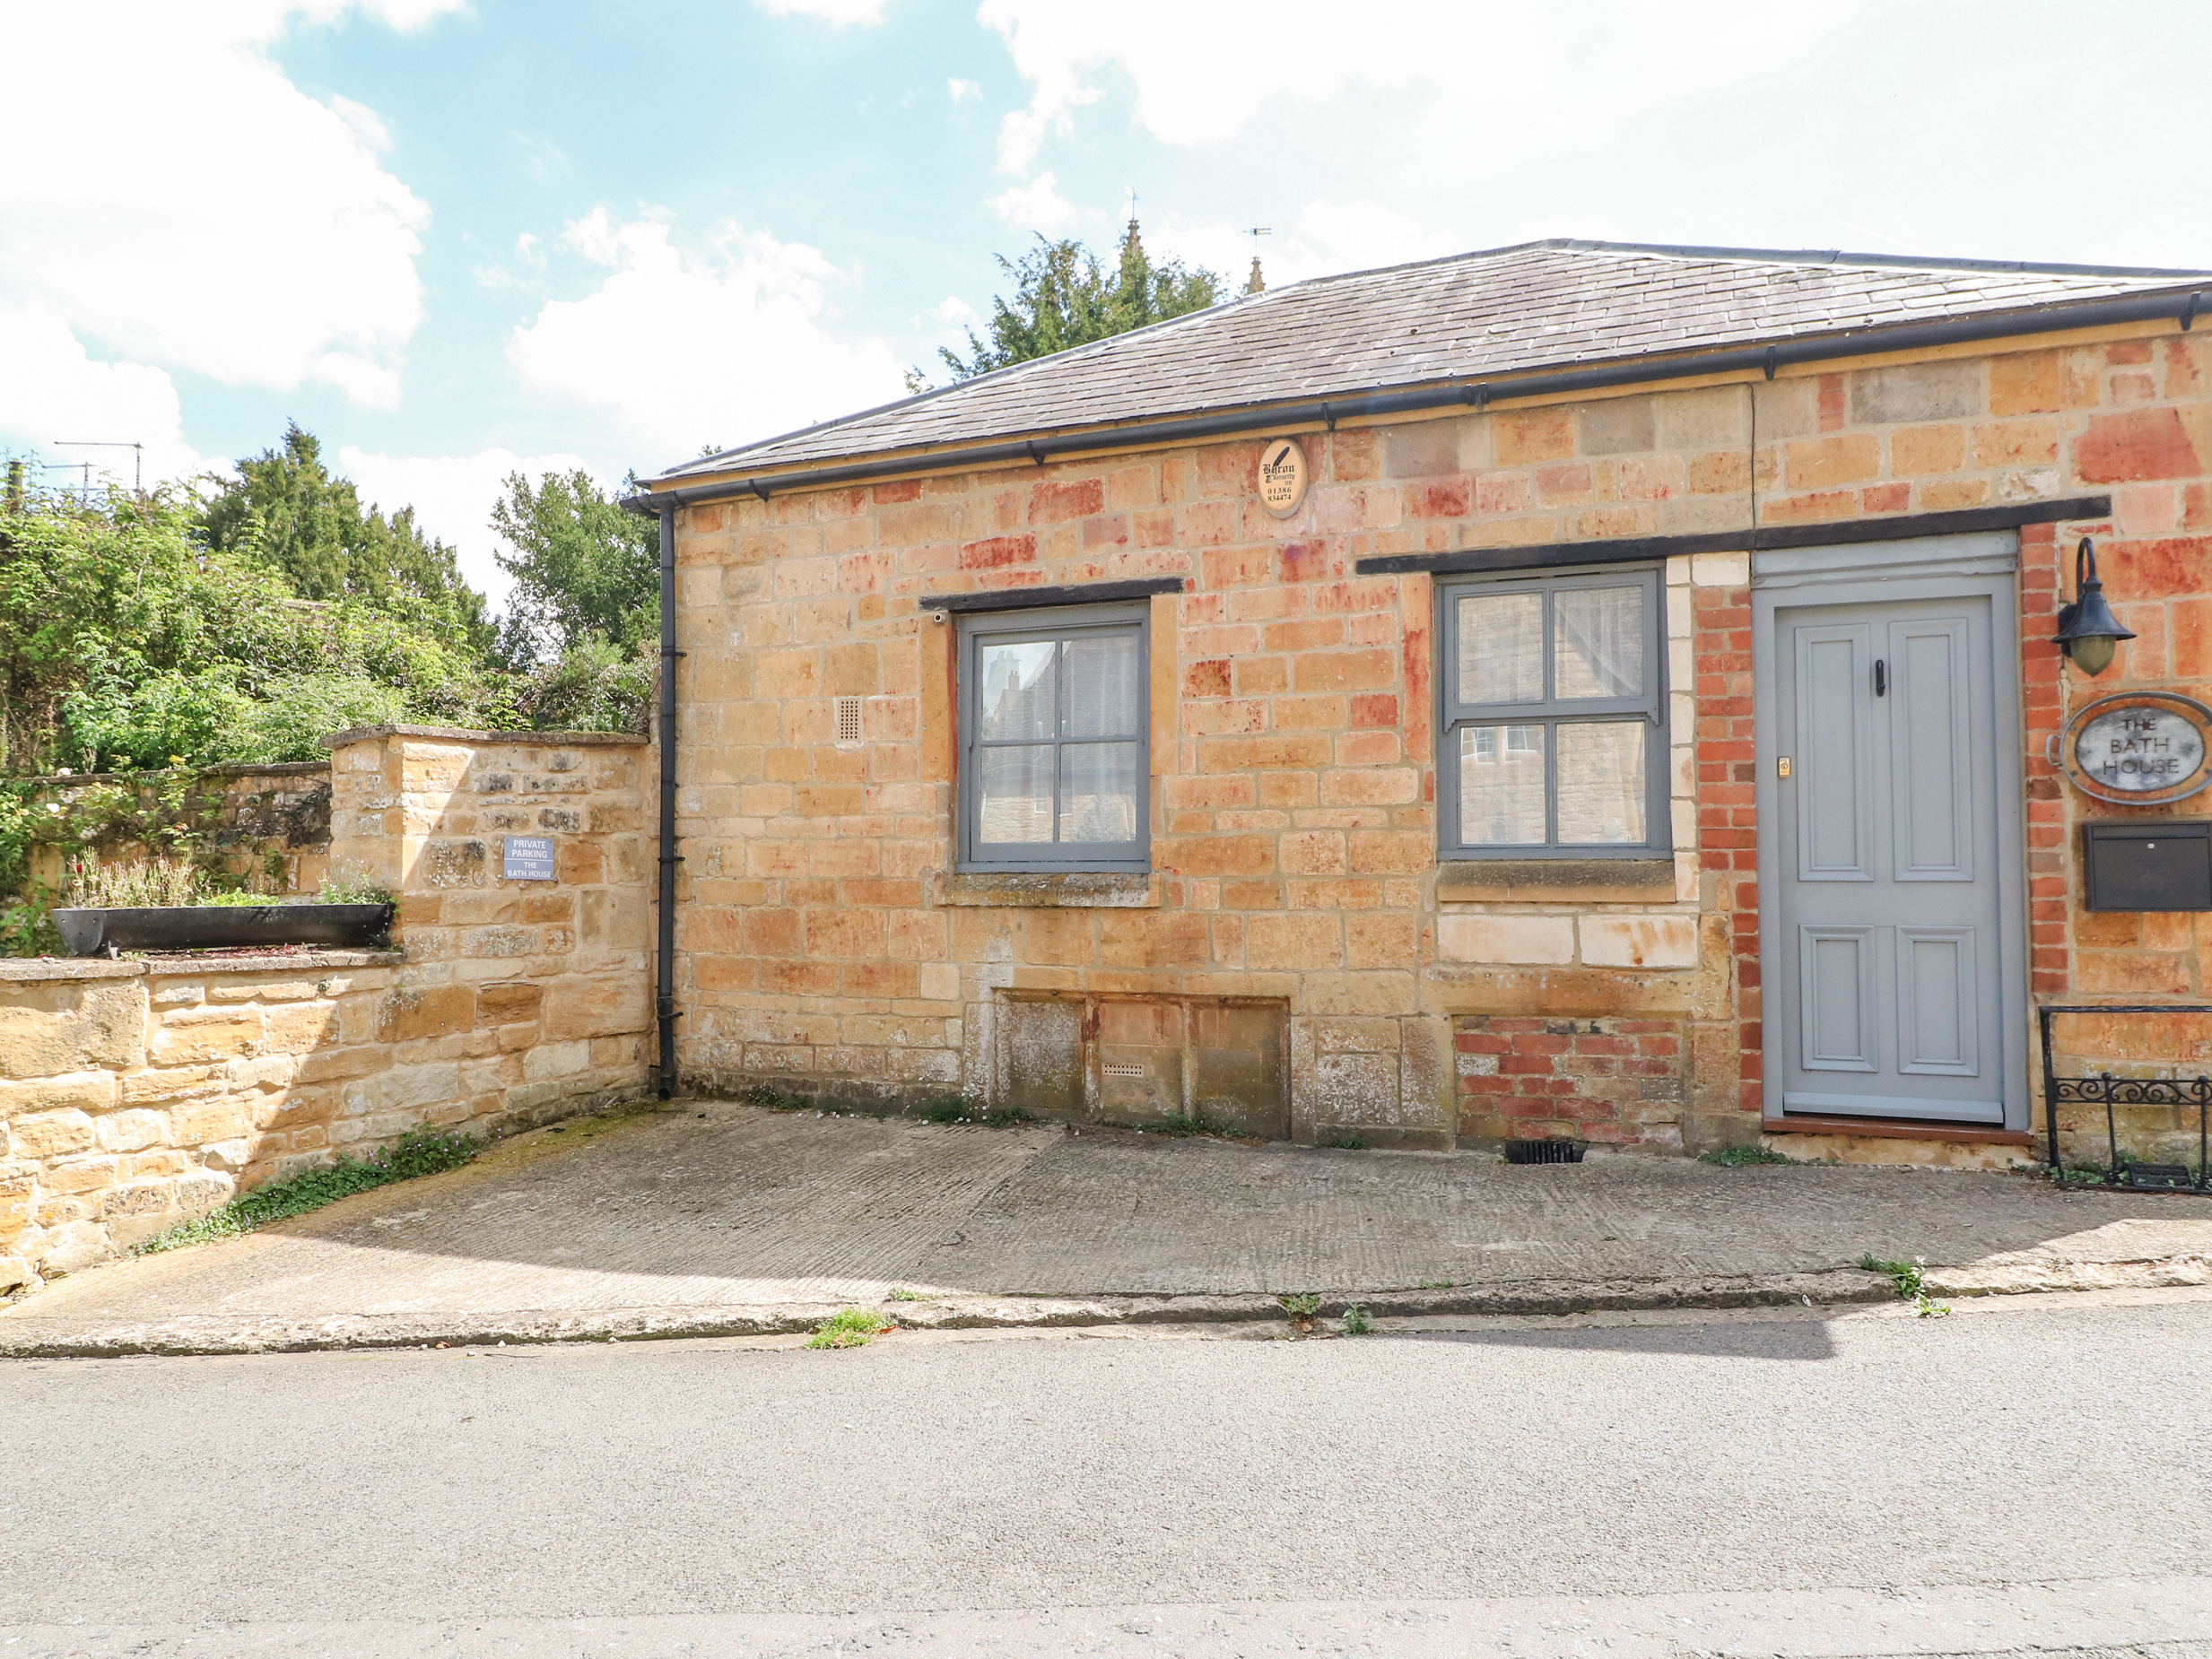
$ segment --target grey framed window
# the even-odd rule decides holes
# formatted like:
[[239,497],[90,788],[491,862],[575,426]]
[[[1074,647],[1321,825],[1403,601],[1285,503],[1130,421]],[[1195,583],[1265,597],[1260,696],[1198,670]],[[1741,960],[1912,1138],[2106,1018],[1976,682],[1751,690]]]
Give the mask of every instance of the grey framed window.
[[1633,569],[1586,575],[1439,582],[1440,852],[1447,858],[1649,856],[1671,850],[1662,597],[1657,570]]
[[959,618],[959,859],[963,869],[1007,872],[1141,871],[1149,869],[1149,729],[1147,606],[1138,604],[965,615]]

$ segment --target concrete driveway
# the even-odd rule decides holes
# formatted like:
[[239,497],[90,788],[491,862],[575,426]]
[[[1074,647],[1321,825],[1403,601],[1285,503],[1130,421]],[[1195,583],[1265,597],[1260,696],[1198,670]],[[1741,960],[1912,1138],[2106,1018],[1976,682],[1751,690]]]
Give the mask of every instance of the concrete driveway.
[[1719,1168],[1680,1160],[1611,1156],[1574,1166],[1511,1168],[1488,1156],[1319,1150],[1032,1125],[1002,1130],[692,1103],[570,1123],[506,1142],[466,1168],[387,1188],[235,1240],[90,1269],[0,1312],[0,1354],[192,1351],[747,1333],[805,1328],[837,1305],[881,1302],[910,1325],[966,1325],[1281,1317],[1276,1293],[1311,1292],[1398,1312],[1541,1311],[1868,1299],[1893,1295],[1887,1281],[1855,1269],[1859,1257],[1926,1258],[1949,1293],[2212,1282],[2212,1200],[2062,1193],[2017,1176],[1840,1167]]

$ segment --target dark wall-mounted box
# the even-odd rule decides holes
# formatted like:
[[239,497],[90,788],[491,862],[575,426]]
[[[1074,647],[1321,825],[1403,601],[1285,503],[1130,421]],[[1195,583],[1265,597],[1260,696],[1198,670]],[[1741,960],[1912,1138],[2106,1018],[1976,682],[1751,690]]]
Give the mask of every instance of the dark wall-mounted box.
[[2084,826],[2084,867],[2086,873],[2086,908],[2091,911],[2212,911],[2212,820],[2134,820],[2090,822]]

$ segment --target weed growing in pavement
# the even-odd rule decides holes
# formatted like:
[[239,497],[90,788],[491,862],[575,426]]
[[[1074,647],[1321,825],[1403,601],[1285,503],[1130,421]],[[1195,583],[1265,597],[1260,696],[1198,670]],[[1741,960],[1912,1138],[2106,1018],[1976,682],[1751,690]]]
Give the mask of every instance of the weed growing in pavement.
[[1325,1144],[1329,1150],[1362,1151],[1371,1150],[1368,1142],[1356,1136],[1346,1136]]
[[2116,1178],[2114,1171],[2100,1164],[2083,1162],[2068,1162],[2061,1166],[2061,1170],[2054,1176],[2054,1183],[2060,1186],[2103,1186],[2114,1184]]
[[737,1098],[744,1103],[775,1111],[792,1112],[810,1108],[814,1103],[805,1098],[765,1084],[758,1084],[742,1090]]
[[1315,1328],[1316,1319],[1323,1299],[1320,1293],[1281,1293],[1276,1299],[1288,1315],[1294,1335],[1311,1335]]
[[1454,1288],[1453,1281],[1440,1280],[1422,1280],[1417,1281],[1416,1288],[1422,1290],[1442,1290]]
[[988,1109],[963,1096],[948,1094],[928,1097],[912,1113],[921,1120],[942,1125],[968,1124],[1000,1128],[1037,1121],[1034,1115],[1016,1106]]
[[889,1299],[897,1302],[918,1302],[931,1299],[927,1293],[904,1287],[893,1287],[889,1294]]
[[1859,1264],[1865,1271],[1881,1273],[1890,1278],[1901,1299],[1912,1300],[1917,1317],[1946,1316],[1952,1311],[1947,1305],[1936,1301],[1927,1293],[1924,1271],[1925,1259],[1917,1257],[1910,1262],[1879,1260],[1868,1253],[1862,1255]]
[[1373,1328],[1371,1312],[1364,1304],[1348,1304],[1345,1311],[1343,1325],[1344,1333],[1348,1336],[1358,1336],[1371,1333]]
[[152,1254],[249,1232],[275,1220],[318,1209],[341,1198],[396,1182],[458,1167],[473,1160],[483,1148],[480,1139],[427,1127],[413,1129],[361,1160],[342,1154],[335,1163],[269,1182],[212,1211],[150,1238],[139,1246],[135,1254]]
[[895,1322],[873,1311],[858,1307],[846,1307],[817,1326],[806,1345],[808,1349],[841,1349],[868,1345],[874,1337],[893,1328]]
[[1206,1136],[1232,1140],[1250,1140],[1253,1138],[1197,1114],[1189,1116],[1171,1113],[1154,1123],[1137,1126],[1137,1134],[1177,1137]]
[[1699,1155],[1699,1161],[1728,1168],[1741,1168],[1758,1165],[1799,1165],[1808,1161],[1756,1146],[1737,1146],[1705,1152]]

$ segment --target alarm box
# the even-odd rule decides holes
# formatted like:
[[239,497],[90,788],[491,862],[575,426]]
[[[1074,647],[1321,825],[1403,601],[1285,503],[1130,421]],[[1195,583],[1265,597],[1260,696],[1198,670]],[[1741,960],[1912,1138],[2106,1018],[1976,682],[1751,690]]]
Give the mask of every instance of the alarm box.
[[2086,908],[2091,911],[2212,911],[2212,820],[2138,820],[2090,822],[2084,826],[2084,866],[2086,873]]

